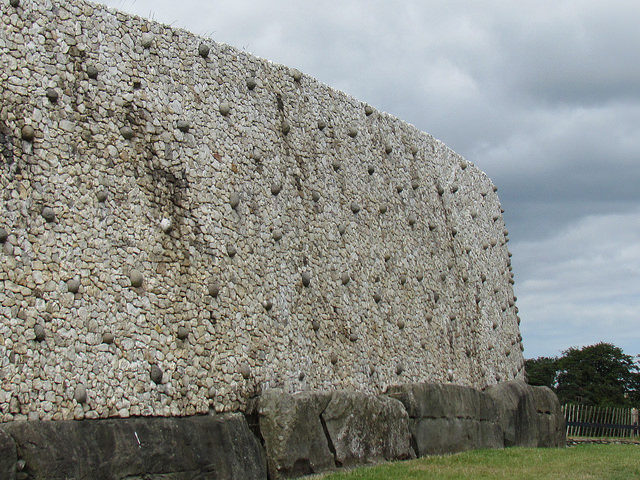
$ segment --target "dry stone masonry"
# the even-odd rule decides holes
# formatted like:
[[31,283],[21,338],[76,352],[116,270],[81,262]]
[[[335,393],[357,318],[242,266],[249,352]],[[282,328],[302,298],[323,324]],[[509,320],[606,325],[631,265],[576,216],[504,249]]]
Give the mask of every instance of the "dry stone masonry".
[[78,0],[2,0],[0,23],[0,319],[0,421],[189,415],[243,410],[250,398],[273,388],[287,392],[348,390],[376,395],[392,384],[416,382],[452,383],[479,388],[523,377],[523,362],[506,231],[496,190],[485,174],[434,138],[391,116],[320,83],[297,70],[274,64],[203,37]]

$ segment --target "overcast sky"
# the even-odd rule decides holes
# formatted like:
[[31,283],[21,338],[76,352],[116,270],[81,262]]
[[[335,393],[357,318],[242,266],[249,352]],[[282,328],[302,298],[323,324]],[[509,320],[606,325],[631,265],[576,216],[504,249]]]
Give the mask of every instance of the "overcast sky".
[[608,341],[622,347],[628,355],[640,354],[640,57],[640,1],[627,1],[411,1],[378,1],[236,0],[230,1],[102,0],[108,6],[184,28],[276,62],[286,64],[411,123],[438,138],[484,170],[498,187],[508,226],[526,356],[556,355],[566,348]]

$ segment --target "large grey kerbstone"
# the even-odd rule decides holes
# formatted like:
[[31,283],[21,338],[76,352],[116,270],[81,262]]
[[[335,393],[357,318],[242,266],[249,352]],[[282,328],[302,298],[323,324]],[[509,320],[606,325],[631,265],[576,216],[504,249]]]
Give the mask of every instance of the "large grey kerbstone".
[[2,427],[14,438],[20,457],[27,463],[24,470],[32,479],[62,480],[73,479],[110,480],[114,479],[177,480],[266,479],[266,463],[261,445],[250,431],[243,415],[238,413],[215,416],[114,419],[105,420],[16,422]]
[[335,453],[336,465],[345,466],[379,462],[387,460],[397,460],[415,458],[415,454],[411,446],[411,437],[407,412],[399,401],[385,396],[375,396],[353,392],[334,392],[328,405],[321,415]]
[[538,447],[562,447],[566,446],[566,428],[565,419],[558,398],[552,390],[544,386],[532,386],[533,402],[536,409],[538,426]]
[[320,417],[331,399],[331,393],[321,393],[305,392],[289,394],[279,390],[271,390],[264,393],[258,400],[258,411],[260,432],[264,441],[270,478],[274,479],[285,478],[320,472],[335,468],[334,458],[329,448],[328,440],[325,434]]
[[482,392],[469,387],[447,384],[424,384],[407,384],[390,386],[387,390],[387,395],[402,402],[410,418],[410,427],[416,452],[419,456],[457,452],[471,449],[490,448],[500,448],[504,447],[502,430],[497,419],[497,409],[492,398]]
[[495,400],[498,410],[499,420],[504,433],[504,442],[506,447],[514,446],[531,447],[537,447],[537,422],[531,387],[523,382],[515,381],[501,383],[490,386],[484,391]]
[[510,381],[491,386],[486,389],[486,393],[494,399],[498,408],[500,422],[504,433],[505,446],[544,447],[561,447],[566,445],[565,426],[564,420],[557,397],[548,387],[532,387],[520,381]]
[[15,479],[17,456],[16,446],[14,441],[11,436],[7,434],[4,430],[0,429],[0,479],[13,480]]

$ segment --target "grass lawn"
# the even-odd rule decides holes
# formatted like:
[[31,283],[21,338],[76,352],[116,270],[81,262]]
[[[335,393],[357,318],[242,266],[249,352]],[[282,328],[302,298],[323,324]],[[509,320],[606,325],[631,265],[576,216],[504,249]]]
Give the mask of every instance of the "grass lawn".
[[347,472],[330,474],[322,477],[323,480],[406,480],[443,479],[451,480],[468,479],[504,479],[531,480],[546,479],[579,480],[594,479],[621,480],[640,479],[640,445],[580,445],[575,447],[560,449],[544,449],[510,448],[502,450],[482,450],[466,452],[454,455],[429,457],[416,460],[355,469]]

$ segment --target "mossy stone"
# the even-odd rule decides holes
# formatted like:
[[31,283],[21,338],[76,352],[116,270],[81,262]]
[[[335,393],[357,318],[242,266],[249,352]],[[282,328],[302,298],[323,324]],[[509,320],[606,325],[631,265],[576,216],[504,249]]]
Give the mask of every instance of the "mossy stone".
[[73,293],[74,294],[78,293],[81,284],[80,279],[76,277],[67,281],[67,289],[69,293]]
[[24,125],[21,130],[21,138],[26,141],[29,142],[33,141],[35,137],[35,132],[34,128],[30,125]]
[[231,108],[228,102],[221,102],[219,106],[219,112],[224,116],[225,116],[229,115]]
[[42,210],[41,214],[47,223],[51,223],[55,221],[56,217],[54,210],[50,207],[44,207]]
[[210,46],[204,43],[201,43],[198,48],[198,54],[203,58],[207,58],[210,52]]
[[160,367],[155,364],[151,366],[150,373],[150,377],[153,382],[158,385],[162,383],[163,373],[163,372],[160,368]]
[[41,324],[36,324],[34,327],[34,331],[35,339],[36,341],[41,342],[45,340],[46,335],[45,331],[44,326],[40,325]]
[[58,100],[59,96],[57,91],[53,88],[47,88],[46,93],[47,98],[48,98],[51,103],[56,103]]
[[188,331],[184,326],[180,326],[177,331],[177,337],[178,339],[183,341],[187,339],[188,335]]
[[141,287],[143,284],[144,279],[143,274],[139,271],[135,269],[134,269],[130,272],[129,276],[131,284],[132,287],[137,288]]

